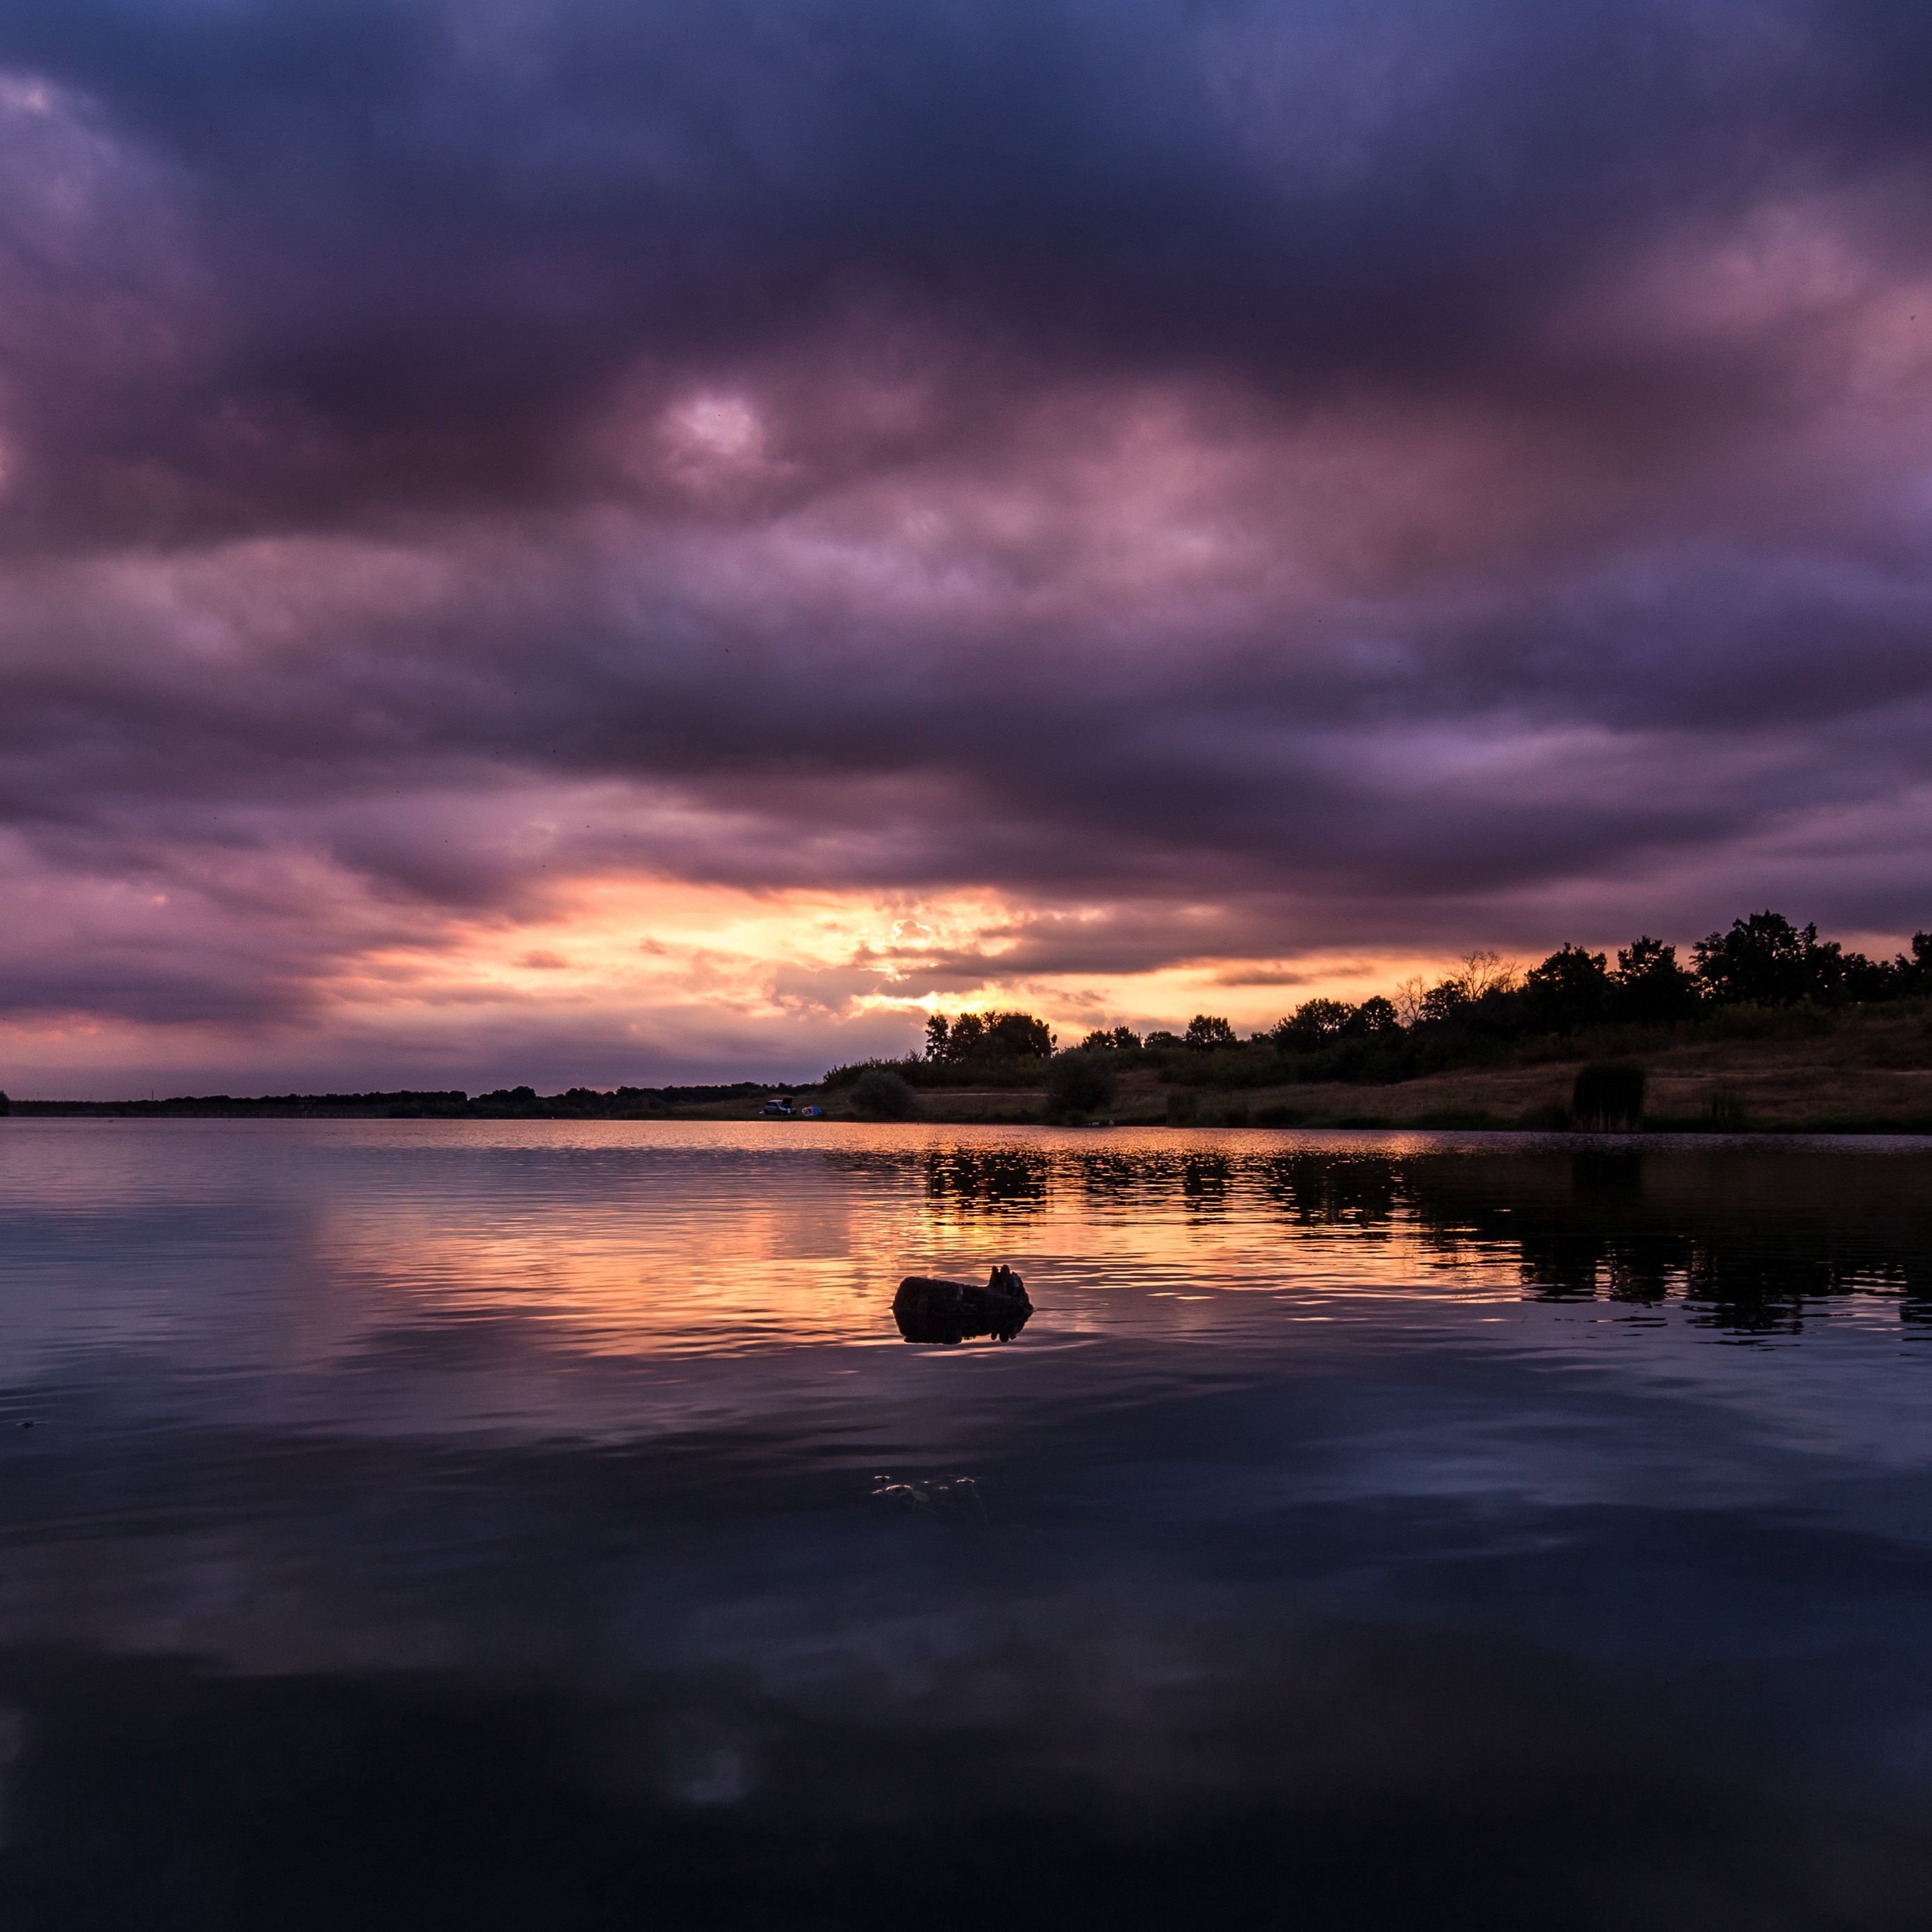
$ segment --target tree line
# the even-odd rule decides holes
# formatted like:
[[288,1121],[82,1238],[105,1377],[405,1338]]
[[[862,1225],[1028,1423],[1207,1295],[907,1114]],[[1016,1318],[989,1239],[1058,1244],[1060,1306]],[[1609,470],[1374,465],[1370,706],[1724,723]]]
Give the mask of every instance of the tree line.
[[[1769,909],[1748,915],[1694,944],[1686,961],[1672,944],[1642,934],[1611,956],[1570,943],[1523,970],[1490,950],[1476,951],[1433,985],[1417,978],[1356,1004],[1322,997],[1305,1000],[1271,1028],[1243,1039],[1226,1016],[1198,1013],[1181,1032],[1158,1029],[1142,1035],[1124,1024],[1094,1030],[1064,1052],[1045,1021],[1021,1010],[930,1017],[922,1055],[886,1065],[916,1085],[1030,1084],[1046,1074],[1050,1088],[1083,1085],[1070,1060],[1088,1066],[1096,1094],[1111,1084],[1103,1070],[1124,1067],[1128,1056],[1153,1058],[1169,1079],[1240,1084],[1280,1078],[1391,1081],[1480,1057],[1511,1042],[1618,1029],[1669,1027],[1736,1008],[1816,1010],[1932,994],[1932,932],[1915,933],[1908,949],[1890,960],[1874,960]],[[846,1084],[866,1069],[835,1069],[829,1081]]]
[[[1876,962],[1768,909],[1740,919],[1696,942],[1686,964],[1673,945],[1644,934],[1617,951],[1613,967],[1607,954],[1568,943],[1527,970],[1520,970],[1492,950],[1472,952],[1456,971],[1429,986],[1418,979],[1355,1004],[1322,997],[1306,1001],[1250,1044],[1269,1043],[1282,1053],[1313,1053],[1346,1042],[1388,1042],[1400,1036],[1462,1032],[1504,1040],[1538,1035],[1569,1035],[1610,1025],[1668,1025],[1726,1006],[1830,1008],[1932,994],[1932,932],[1915,933],[1907,952]],[[1124,1026],[1093,1031],[1082,1042],[1082,1050],[1099,1052],[1178,1048],[1207,1052],[1242,1044],[1226,1018],[1197,1014],[1182,1034],[1156,1030],[1143,1037]]]
[[[404,1090],[234,1096],[225,1094],[172,1096],[156,1101],[20,1102],[22,1112],[76,1115],[253,1118],[302,1117],[417,1119],[639,1119],[665,1114],[679,1107],[763,1098],[781,1090],[770,1082],[742,1082],[647,1088],[621,1086],[610,1090],[578,1087],[545,1096],[526,1084],[470,1096],[464,1090]],[[5,1095],[0,1093],[0,1115],[9,1111]]]

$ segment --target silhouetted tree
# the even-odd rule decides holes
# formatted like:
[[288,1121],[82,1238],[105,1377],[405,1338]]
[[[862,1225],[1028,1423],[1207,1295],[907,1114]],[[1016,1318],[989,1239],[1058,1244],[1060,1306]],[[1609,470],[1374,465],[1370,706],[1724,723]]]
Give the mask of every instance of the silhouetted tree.
[[1861,952],[1855,950],[1842,954],[1841,990],[1845,998],[1853,1001],[1876,1002],[1894,998],[1904,989],[1901,972],[1904,960],[1875,962]]
[[1695,1008],[1700,996],[1697,977],[1678,962],[1676,946],[1647,935],[1639,936],[1628,947],[1618,950],[1617,968],[1612,976],[1615,988],[1615,1009],[1622,1017],[1642,1024],[1667,1024],[1688,1016]]
[[1396,1005],[1390,998],[1376,994],[1361,1003],[1355,1010],[1351,1030],[1366,1037],[1382,1037],[1400,1032],[1402,1024]]
[[1784,1006],[1807,1001],[1827,1002],[1839,995],[1844,980],[1844,961],[1838,943],[1819,940],[1815,922],[1799,930],[1784,916],[1768,910],[1735,921],[1727,933],[1714,932],[1696,944],[1696,971],[1708,997],[1723,1002]]
[[969,1012],[959,1016],[954,1020],[950,1031],[946,1056],[949,1060],[962,1060],[980,1057],[986,1045],[986,1024],[982,1016]]
[[1045,1022],[1022,1012],[994,1012],[982,1014],[967,1012],[947,1023],[943,1016],[934,1015],[926,1025],[926,1058],[950,1064],[1027,1057],[1046,1058],[1053,1051],[1053,1037]]
[[1278,1023],[1270,1035],[1277,1047],[1284,1050],[1311,1050],[1334,1042],[1348,1032],[1358,1010],[1347,1004],[1325,998],[1303,1002],[1290,1016]]
[[1514,965],[1492,950],[1477,950],[1464,957],[1461,972],[1454,976],[1468,1002],[1475,1002],[1492,993],[1505,993],[1516,989],[1518,976]]
[[1525,974],[1522,991],[1525,1021],[1533,1030],[1568,1034],[1601,1023],[1607,1016],[1612,994],[1605,955],[1566,944]]
[[1913,934],[1908,950],[1889,961],[1874,962],[1856,951],[1844,955],[1844,990],[1847,998],[1864,1001],[1876,1001],[1932,994],[1932,933],[1921,932]]
[[1130,1052],[1138,1051],[1142,1046],[1142,1037],[1124,1024],[1112,1029],[1099,1029],[1089,1033],[1082,1042],[1082,1050]]
[[1225,1018],[1198,1014],[1189,1023],[1183,1042],[1188,1048],[1202,1050],[1238,1046],[1239,1041],[1229,1022]]
[[986,1016],[986,1049],[1001,1056],[1049,1056],[1054,1050],[1054,1037],[1045,1022],[1022,1012],[998,1012]]
[[1932,993],[1932,932],[1916,932],[1910,942],[1910,954],[1900,956],[1897,962],[1903,992]]

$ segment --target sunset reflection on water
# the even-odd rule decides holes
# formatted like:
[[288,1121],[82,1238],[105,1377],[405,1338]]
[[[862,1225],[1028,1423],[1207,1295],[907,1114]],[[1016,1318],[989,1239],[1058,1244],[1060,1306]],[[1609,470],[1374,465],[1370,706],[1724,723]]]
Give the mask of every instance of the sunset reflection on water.
[[[1526,1139],[1509,1145],[1428,1135],[1316,1136],[1231,1130],[1069,1131],[782,1125],[542,1125],[442,1130],[478,1166],[432,1197],[374,1196],[338,1203],[319,1239],[332,1272],[374,1287],[386,1306],[443,1315],[514,1315],[568,1329],[574,1346],[620,1353],[714,1354],[798,1344],[859,1347],[896,1343],[888,1304],[902,1274],[929,1271],[978,1279],[997,1262],[1022,1265],[1043,1301],[1028,1345],[1096,1334],[1228,1333],[1250,1318],[1231,1298],[1263,1297],[1280,1306],[1258,1321],[1343,1319],[1391,1299],[1431,1314],[1447,1302],[1518,1306],[1528,1291],[1562,1295],[1567,1282],[1537,1219],[1555,1192],[1589,1214],[1591,1161],[1612,1186],[1642,1151]],[[1661,1306],[1683,1303],[1697,1279],[1695,1257],[1659,1258],[1654,1296],[1630,1297],[1628,1268],[1584,1255],[1590,1291]],[[1828,1264],[1816,1285],[1883,1297],[1840,1312],[1895,1319],[1904,1264],[1888,1254],[1864,1268]],[[1796,1204],[1775,1166],[1757,1184],[1768,1198],[1734,1209],[1772,1242]],[[1706,1187],[1698,1205],[1721,1216],[1724,1199]],[[1666,1156],[1652,1150],[1653,1192],[1664,1174]]]
[[[1110,1924],[1165,1923],[1190,1899],[1294,1896],[1322,1926],[1408,1928],[1417,1895],[1376,1861],[1392,1818],[1433,1873],[1440,1924],[1912,1925],[1932,1912],[1921,1819],[1932,1796],[1932,1673],[1918,1641],[1932,1576],[1932,1152],[1922,1145],[746,1126],[32,1121],[0,1132],[0,1728],[12,1738],[0,1916],[28,1926],[141,1923],[152,1870],[176,1870],[180,1926],[267,1922],[290,1887],[373,1924],[356,1874],[404,1870],[484,1924],[503,1898],[550,1898],[549,1923],[615,1924],[672,1882],[692,1923],[995,1923],[1013,1883],[1067,1885]],[[1020,1269],[1036,1312],[1010,1342],[910,1345],[890,1313],[904,1273],[982,1278],[996,1262]],[[240,1857],[248,1907],[225,1918],[208,1886]],[[460,1852],[434,1826],[460,1793]]]

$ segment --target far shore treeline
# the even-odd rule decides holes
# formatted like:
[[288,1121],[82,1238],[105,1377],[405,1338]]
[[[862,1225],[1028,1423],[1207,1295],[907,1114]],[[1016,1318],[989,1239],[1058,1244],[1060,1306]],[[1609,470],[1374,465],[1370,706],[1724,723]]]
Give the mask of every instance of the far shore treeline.
[[[1431,986],[1416,979],[1358,1004],[1315,998],[1244,1040],[1226,1018],[1197,1014],[1182,1032],[1102,1028],[1064,1048],[1042,1019],[1020,1011],[931,1016],[921,1052],[832,1068],[822,1085],[874,1118],[910,1118],[920,1088],[1045,1088],[1048,1117],[1076,1117],[1109,1105],[1120,1074],[1143,1069],[1166,1087],[1232,1090],[1322,1082],[1389,1084],[1454,1070],[1543,1058],[1611,1059],[1700,1039],[1742,1040],[1802,1035],[1829,1027],[1841,1010],[1932,998],[1932,932],[1916,932],[1906,952],[1877,962],[1766,910],[1697,941],[1687,963],[1673,946],[1643,934],[1610,957],[1568,943],[1526,970],[1481,950]],[[570,1090],[545,1096],[525,1085],[472,1096],[460,1090],[410,1090],[258,1096],[196,1096],[151,1101],[13,1102],[15,1114],[477,1118],[656,1118],[799,1091],[798,1083],[746,1082]]]
[[[649,1088],[625,1086],[608,1090],[578,1087],[551,1096],[541,1096],[527,1084],[471,1096],[462,1090],[404,1090],[275,1095],[241,1098],[225,1095],[176,1096],[152,1101],[12,1102],[11,1112],[28,1114],[196,1117],[324,1118],[382,1118],[418,1119],[643,1118],[668,1115],[681,1109],[758,1099],[780,1090],[770,1082],[744,1082]],[[0,1114],[9,1111],[6,1096],[0,1094]]]
[[1197,1014],[1181,1033],[1102,1028],[1063,1049],[1040,1020],[1021,1012],[932,1017],[920,1054],[832,1069],[827,1087],[868,1086],[876,1100],[866,1111],[889,1112],[887,1078],[911,1088],[1046,1086],[1050,1111],[1071,1115],[1106,1106],[1118,1072],[1150,1066],[1166,1084],[1231,1089],[1322,1082],[1390,1084],[1545,1049],[1555,1055],[1616,1056],[1708,1032],[1720,1038],[1753,1038],[1826,1025],[1834,1010],[1932,997],[1932,932],[1916,932],[1906,952],[1876,962],[1767,909],[1697,941],[1687,963],[1672,944],[1642,934],[1615,956],[1568,944],[1523,971],[1491,951],[1477,951],[1433,986],[1416,979],[1356,1004],[1322,998],[1304,1001],[1270,1028],[1242,1039],[1226,1018]]

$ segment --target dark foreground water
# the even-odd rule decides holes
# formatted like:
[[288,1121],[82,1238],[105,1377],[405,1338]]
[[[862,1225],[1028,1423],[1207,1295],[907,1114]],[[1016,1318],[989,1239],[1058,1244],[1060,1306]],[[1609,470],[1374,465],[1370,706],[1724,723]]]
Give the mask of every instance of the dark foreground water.
[[[0,1122],[0,1924],[10,1928],[1917,1928],[1932,1924],[1932,1160],[1923,1144],[1598,1145],[1492,1138],[885,1129]],[[914,1348],[889,1315],[902,1273],[982,1274],[995,1258],[1022,1270],[1040,1311],[1012,1343]]]

